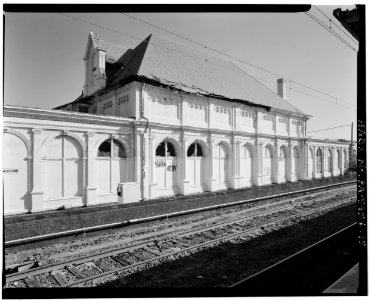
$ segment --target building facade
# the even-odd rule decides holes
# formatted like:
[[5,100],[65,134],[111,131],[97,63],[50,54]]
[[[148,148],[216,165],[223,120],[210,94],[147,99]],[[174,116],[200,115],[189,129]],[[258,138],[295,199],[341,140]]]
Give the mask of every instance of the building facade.
[[[192,194],[227,189],[235,189],[316,178],[344,175],[348,167],[348,143],[306,138],[306,123],[309,117],[285,101],[286,88],[284,79],[278,80],[277,95],[232,66],[211,57],[206,60],[192,52],[189,59],[180,64],[178,55],[191,54],[188,50],[169,44],[161,39],[150,37],[133,49],[124,48],[101,40],[98,36],[90,33],[84,59],[86,74],[83,94],[73,102],[51,110],[4,106],[4,209],[6,214],[11,214],[114,202],[127,203],[167,196]],[[225,72],[220,78],[214,79],[220,65]],[[164,53],[166,49],[175,49],[177,53]],[[205,70],[198,75],[194,75],[196,70]],[[118,186],[122,197],[117,195]]]

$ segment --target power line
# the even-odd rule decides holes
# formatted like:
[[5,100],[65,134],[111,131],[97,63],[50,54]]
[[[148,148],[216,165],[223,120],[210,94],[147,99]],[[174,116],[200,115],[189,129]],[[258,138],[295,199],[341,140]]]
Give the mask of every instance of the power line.
[[[230,55],[223,52],[207,46],[191,39],[178,34],[158,26],[151,23],[138,18],[132,16],[125,13],[120,13],[135,20],[146,24],[153,27],[161,30],[170,34],[188,41],[205,48],[234,59],[241,62],[268,73],[277,77],[284,77],[268,70],[257,66],[243,60]],[[337,101],[340,101],[354,106],[355,105],[351,103],[329,94],[310,87],[297,81],[291,80],[291,82],[302,86],[327,96],[333,98]]]
[[334,129],[343,127],[352,126],[348,124],[347,125],[343,125],[330,128],[320,129],[322,130],[310,131],[306,133],[309,133],[324,131]]
[[263,68],[250,63],[241,59],[235,57],[231,55],[205,45],[188,38],[172,32],[168,30],[140,19],[129,15],[125,13],[120,13],[126,16],[148,25],[156,28],[173,35],[193,43],[213,51],[217,53],[221,54],[234,59],[241,62],[251,66],[255,68],[271,74],[277,77],[283,77],[280,75]]
[[324,22],[320,20],[312,14],[308,12],[305,12],[305,14],[321,26],[337,38],[341,41],[351,49],[356,52],[356,49],[350,44],[340,36],[340,35],[333,31],[328,28],[327,28],[326,24],[322,23]]
[[[323,101],[336,105],[343,107],[347,109],[356,109],[356,107],[351,107],[347,107],[341,104],[337,103],[335,103],[326,99],[307,93],[304,92],[290,87],[289,89],[307,96]],[[276,83],[272,81],[257,77],[254,76],[255,79],[260,80],[276,85]],[[348,103],[348,105],[352,105],[353,106],[353,104]]]
[[318,8],[318,6],[314,5],[315,8],[330,21],[331,24],[333,24],[339,29],[347,36],[351,39],[356,43],[358,44],[358,42],[354,37],[350,35],[334,22],[333,21],[331,18],[326,15],[323,11]]
[[[67,15],[63,14],[64,13],[59,13],[59,14],[72,19],[85,23],[107,30],[137,40],[142,41],[143,39],[124,33],[119,31],[90,22],[80,18]],[[176,34],[175,35],[193,42],[204,47],[235,59],[250,65],[261,70],[265,71],[278,77],[283,77],[279,75],[249,63],[242,60],[229,55],[222,52],[193,41],[189,39]],[[328,94],[315,89],[308,86],[292,80],[289,81],[305,87],[312,90],[323,94],[343,102],[348,103],[348,105],[354,105],[350,103]],[[314,98],[333,104],[347,108],[350,108],[339,104],[304,92],[291,88],[290,89],[292,90]],[[223,68],[237,72],[247,76],[246,72],[240,72],[234,69],[230,68],[226,68],[224,65],[217,64]],[[145,23],[165,31],[170,33],[171,32],[151,24],[147,22],[143,21]],[[161,45],[155,45],[178,52],[174,49],[168,48]],[[271,81],[260,78],[261,80],[276,84],[276,83]],[[193,55],[185,54],[187,55],[199,59],[199,57],[191,56]],[[142,22],[142,20],[132,17],[132,18],[137,20]],[[258,79],[257,77],[253,76],[253,78]],[[121,13],[125,15],[127,14]]]

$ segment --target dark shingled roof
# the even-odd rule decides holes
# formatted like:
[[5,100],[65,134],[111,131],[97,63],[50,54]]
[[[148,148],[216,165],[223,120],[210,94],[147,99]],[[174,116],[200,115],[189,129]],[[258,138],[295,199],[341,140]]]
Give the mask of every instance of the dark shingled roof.
[[134,50],[130,50],[117,61],[123,66],[107,81],[107,90],[131,76],[137,76],[158,82],[188,92],[208,96],[218,96],[234,100],[241,100],[244,102],[257,104],[304,115],[304,113],[280,97],[234,64],[212,56],[208,54],[152,34],[137,46]]

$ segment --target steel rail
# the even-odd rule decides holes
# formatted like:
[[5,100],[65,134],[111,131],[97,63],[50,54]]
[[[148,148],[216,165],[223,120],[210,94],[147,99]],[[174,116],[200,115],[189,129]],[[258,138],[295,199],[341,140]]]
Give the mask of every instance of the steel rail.
[[174,217],[189,214],[210,210],[231,206],[240,205],[246,203],[259,201],[279,197],[283,197],[308,192],[330,188],[342,185],[352,184],[357,182],[356,180],[339,183],[312,188],[289,192],[271,195],[267,196],[221,204],[213,205],[205,207],[187,210],[171,213],[142,218],[126,220],[112,223],[75,229],[42,235],[7,241],[5,241],[4,246],[6,247],[20,245],[45,240],[77,234],[91,232],[134,224],[141,223]]
[[[169,253],[147,260],[112,270],[95,275],[64,286],[72,286],[81,284],[83,282],[93,280],[97,278],[102,278],[109,276],[113,273],[137,267],[143,264],[161,259],[161,258],[191,250],[195,248],[207,246],[208,245],[219,241],[228,239],[249,233],[258,229],[265,228],[278,223],[282,223],[286,220],[298,218],[301,218],[319,210],[318,208],[297,215],[291,216],[262,225],[225,236],[213,239],[209,241],[186,248],[179,251]],[[8,275],[6,282],[12,282],[18,280],[29,278],[36,275],[49,273],[51,271],[61,269],[69,265],[72,265],[77,263],[81,264],[82,263],[96,260],[100,258],[105,258],[114,256],[127,251],[121,249],[117,249],[115,250],[111,250],[106,253],[101,253],[92,257],[78,258],[55,265],[42,267],[35,269],[31,269],[25,272]],[[345,200],[344,200],[324,206],[319,209],[323,211],[331,207],[340,205],[349,201]],[[182,236],[191,236],[196,234],[198,230],[194,230],[193,232],[186,233],[172,237],[172,239]],[[153,244],[153,241],[147,241],[144,246],[149,244]],[[166,241],[171,241],[171,237],[166,237]],[[136,245],[136,249],[144,247],[140,245]],[[211,228],[203,228],[202,231],[207,231]],[[211,227],[224,227],[215,225]],[[273,213],[271,212],[267,212],[266,214]]]
[[[298,199],[286,199],[279,202],[270,203],[266,205],[262,205],[247,209],[243,213],[252,213],[247,216],[234,217],[233,220],[226,220],[215,224],[211,224],[207,221],[205,222],[207,226],[202,228],[194,228],[194,227],[184,230],[184,228],[180,227],[175,230],[173,229],[169,229],[162,232],[146,236],[138,237],[136,241],[137,243],[128,245],[129,241],[121,245],[117,243],[111,244],[106,247],[119,246],[115,249],[101,250],[105,248],[95,249],[94,250],[87,258],[79,258],[71,259],[51,265],[42,266],[34,268],[21,272],[13,273],[6,275],[8,282],[10,282],[22,279],[26,277],[37,275],[45,273],[54,269],[59,269],[77,262],[82,263],[104,257],[112,256],[111,252],[122,251],[128,251],[137,249],[143,245],[153,242],[154,240],[159,241],[171,240],[172,238],[182,236],[194,234],[238,223],[257,217],[265,216],[273,213],[282,211],[286,209],[292,209],[297,207],[292,203],[299,202]],[[317,203],[327,200],[334,195],[328,195],[315,200],[299,201],[302,203],[315,201]],[[101,251],[97,254],[91,254],[95,251]],[[198,225],[203,225],[204,222],[200,222]],[[308,196],[303,196],[299,198],[304,198]]]
[[[82,263],[96,259],[111,256],[115,254],[109,254],[118,251],[123,252],[137,249],[154,241],[164,241],[173,239],[174,237],[185,236],[194,234],[210,230],[217,228],[221,228],[238,223],[249,220],[256,217],[261,217],[282,211],[296,208],[297,206],[293,205],[294,202],[298,202],[296,198],[292,201],[290,198],[279,202],[270,203],[265,206],[258,206],[248,209],[244,212],[252,213],[247,216],[237,217],[232,220],[227,220],[214,224],[206,224],[206,227],[200,228],[195,228],[193,227],[185,230],[181,227],[176,229],[170,229],[163,232],[157,233],[150,236],[139,237],[137,243],[128,245],[129,242],[123,243],[122,245],[118,244],[112,246],[119,246],[115,249],[102,250],[103,248],[91,250],[89,256],[85,258],[79,258],[71,259],[51,265],[42,266],[34,268],[21,272],[13,273],[6,275],[7,281],[10,282],[22,279],[26,277],[42,274],[55,269],[59,269],[77,262]],[[330,195],[316,199],[314,203],[319,203],[333,197],[333,195]],[[300,201],[300,203],[312,202],[314,200]],[[97,254],[93,254],[94,251],[101,251]],[[203,225],[203,221],[197,225]],[[300,197],[305,199],[305,196]],[[106,247],[113,247],[110,245]]]
[[356,225],[358,223],[356,222],[355,222],[350,225],[317,242],[293,254],[287,257],[268,267],[256,273],[252,274],[252,275],[233,284],[227,287],[232,288],[233,288],[237,286],[242,283],[246,282],[251,279],[275,267],[287,261],[312,248],[320,244],[350,228]]
[[[235,238],[239,236],[244,235],[257,230],[261,230],[273,225],[284,222],[291,219],[300,218],[308,215],[314,212],[318,212],[318,209],[311,210],[312,211],[297,215],[288,217],[275,221],[270,222],[266,224],[257,226],[240,232],[235,233],[225,236],[213,239],[214,240],[204,242],[193,246],[173,252],[164,254],[164,255],[156,257],[126,266],[98,274],[73,282],[67,284],[60,287],[76,287],[85,282],[90,281],[96,279],[101,279],[111,275],[115,273],[123,271],[132,269],[151,262],[155,261],[171,256],[179,254],[199,248],[211,245],[225,240],[229,240]],[[324,207],[323,210],[333,207],[346,202],[347,201],[342,200],[335,204],[332,204]]]

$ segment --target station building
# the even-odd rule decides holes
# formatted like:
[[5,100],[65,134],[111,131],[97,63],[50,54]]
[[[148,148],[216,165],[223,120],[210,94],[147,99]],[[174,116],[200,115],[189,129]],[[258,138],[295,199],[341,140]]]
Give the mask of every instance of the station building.
[[158,36],[151,35],[132,49],[104,41],[96,34],[90,32],[85,53],[85,82],[82,94],[74,101],[51,110],[11,106],[4,106],[4,155],[3,159],[4,205],[5,214],[13,214],[116,202],[129,203],[169,196],[190,194],[229,189],[235,189],[317,178],[343,175],[348,167],[349,146],[346,142],[306,138],[306,123],[310,117],[286,101],[286,82],[282,79],[277,80],[277,95],[232,63],[228,62]]

